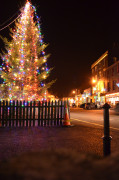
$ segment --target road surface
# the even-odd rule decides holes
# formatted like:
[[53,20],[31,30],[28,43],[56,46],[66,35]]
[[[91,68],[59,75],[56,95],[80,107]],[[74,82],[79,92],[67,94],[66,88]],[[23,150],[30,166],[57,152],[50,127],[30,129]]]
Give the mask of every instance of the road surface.
[[[70,117],[76,124],[76,121],[81,123],[86,123],[94,125],[101,126],[103,127],[104,120],[103,113],[104,110],[103,109],[97,110],[87,110],[76,108],[72,108],[71,110],[70,108],[71,115],[70,113]],[[119,132],[119,114],[115,113],[116,112],[112,109],[109,110],[110,127],[112,129],[118,130]]]

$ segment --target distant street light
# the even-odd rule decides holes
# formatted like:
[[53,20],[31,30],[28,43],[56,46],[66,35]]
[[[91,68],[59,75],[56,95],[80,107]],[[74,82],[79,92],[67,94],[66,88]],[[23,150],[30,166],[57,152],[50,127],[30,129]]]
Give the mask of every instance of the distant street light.
[[93,77],[92,82],[92,83],[96,83],[96,81]]
[[75,94],[77,92],[73,90],[72,93]]

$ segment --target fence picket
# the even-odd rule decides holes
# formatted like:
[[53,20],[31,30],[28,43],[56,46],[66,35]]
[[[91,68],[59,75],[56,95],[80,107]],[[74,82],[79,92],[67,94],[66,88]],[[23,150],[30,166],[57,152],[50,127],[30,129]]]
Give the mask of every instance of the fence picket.
[[40,126],[41,120],[40,116],[41,106],[41,102],[39,100],[38,105],[38,126]]
[[34,100],[33,107],[33,126],[35,126],[35,102]]
[[28,116],[29,106],[29,102],[27,100],[26,107],[26,125],[28,128],[28,118],[29,120]]
[[19,114],[20,118],[19,125],[22,126],[22,101],[20,101],[20,105]]
[[65,115],[66,111],[66,107],[65,109],[66,105],[66,101],[64,101],[64,106],[63,110],[64,108],[63,112]]
[[54,112],[54,125],[56,125],[56,110],[57,102],[55,100]]
[[60,125],[62,125],[62,117],[63,119],[62,114],[62,110],[63,104],[61,99],[61,103],[60,108],[61,106],[60,111]]
[[45,106],[45,111],[43,112],[45,112],[44,125],[45,126],[46,126],[47,116],[47,100],[44,105],[45,105],[44,108]]
[[14,126],[14,122],[15,114],[15,101],[13,101],[12,112],[12,126]]
[[43,114],[44,107],[43,109],[44,105],[44,102],[42,102],[41,113],[41,126],[43,126],[44,121],[43,116],[44,112]]
[[23,111],[23,127],[25,124],[25,101],[24,99],[22,107]]
[[32,101],[30,101],[30,109],[29,107],[30,111],[30,115],[29,126],[31,126],[32,116]]
[[15,104],[15,118],[16,128],[18,125],[18,99]]
[[59,112],[60,104],[59,106],[59,101],[58,99],[57,111],[57,125],[59,125]]
[[[27,103],[24,99],[24,101],[13,101],[9,100],[11,101],[0,101],[0,119],[1,125],[2,127],[6,126],[4,127],[10,126],[8,127],[15,126],[34,126],[38,125],[39,126],[60,125],[62,124],[62,120],[64,116],[65,104],[66,102],[59,101],[51,102],[41,102],[39,101],[36,105],[36,101],[32,102],[32,101],[29,102],[28,100]],[[36,123],[37,122],[39,123]]]
[[51,127],[53,123],[53,100],[51,103]]
[[5,120],[6,119],[5,125],[7,128],[8,120],[8,101],[6,101],[6,116]]
[[9,125],[11,128],[11,99],[9,102]]
[[50,100],[48,103],[48,127],[50,123]]
[[16,128],[18,125],[18,108],[19,104],[17,99],[16,104]]

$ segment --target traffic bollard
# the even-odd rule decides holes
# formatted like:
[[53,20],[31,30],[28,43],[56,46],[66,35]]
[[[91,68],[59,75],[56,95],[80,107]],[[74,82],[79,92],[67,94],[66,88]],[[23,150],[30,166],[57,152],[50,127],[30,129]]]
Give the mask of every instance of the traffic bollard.
[[103,139],[103,152],[104,156],[106,156],[110,155],[111,151],[111,141],[112,137],[110,135],[110,131],[109,127],[110,129],[109,124],[109,113],[110,105],[107,103],[105,103],[103,107],[104,111],[104,136],[102,137]]

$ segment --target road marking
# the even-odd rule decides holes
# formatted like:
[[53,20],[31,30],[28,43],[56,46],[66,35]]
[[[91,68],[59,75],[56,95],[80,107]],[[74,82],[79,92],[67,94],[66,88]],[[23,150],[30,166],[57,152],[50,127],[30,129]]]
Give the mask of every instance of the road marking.
[[[74,120],[86,123],[98,126],[104,127],[105,126],[100,124],[94,123],[92,123],[90,122],[77,119],[72,119],[70,120]],[[119,128],[110,127],[110,129],[118,130],[119,132]]]

